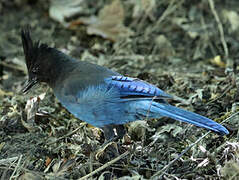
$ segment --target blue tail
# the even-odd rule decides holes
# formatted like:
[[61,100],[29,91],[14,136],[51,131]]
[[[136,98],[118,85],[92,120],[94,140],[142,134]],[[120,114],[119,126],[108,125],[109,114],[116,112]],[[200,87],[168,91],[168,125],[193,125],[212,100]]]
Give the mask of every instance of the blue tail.
[[218,133],[221,135],[225,135],[230,133],[228,131],[225,127],[210,119],[195,113],[184,110],[168,104],[154,102],[151,107],[150,110],[150,116],[156,116],[154,115],[159,114],[162,116],[170,117],[170,118],[184,122],[192,124],[196,126],[208,129]]

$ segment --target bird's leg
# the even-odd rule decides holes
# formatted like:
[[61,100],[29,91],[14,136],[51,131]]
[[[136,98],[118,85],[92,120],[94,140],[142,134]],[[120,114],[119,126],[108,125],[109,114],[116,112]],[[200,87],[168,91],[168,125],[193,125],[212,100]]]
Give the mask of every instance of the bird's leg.
[[[96,154],[96,159],[98,159],[102,161],[108,161],[113,160],[111,159],[119,156],[118,144],[115,141],[119,139],[123,138],[126,132],[124,126],[122,125],[107,125],[102,128],[104,132],[105,140],[104,144],[100,147]],[[116,135],[114,129],[116,130],[117,136]]]
[[116,130],[118,138],[122,139],[126,133],[126,131],[124,125],[115,125]]
[[101,162],[109,161],[119,156],[118,146],[116,142],[115,141],[117,138],[116,134],[115,136],[114,128],[117,128],[113,125],[107,125],[103,127],[102,128],[103,132],[104,130],[105,141],[98,149],[96,152],[95,157]]
[[115,137],[114,126],[115,125],[107,125],[102,128],[104,132],[105,140],[107,142],[113,141]]
[[97,154],[96,155],[97,158],[102,157],[107,153],[104,152],[109,151],[114,154],[114,156],[118,157],[117,156],[119,155],[118,150],[118,148],[116,142],[114,142],[117,138],[116,134],[115,136],[114,128],[116,128],[115,125],[107,125],[103,127],[102,128],[103,132],[104,130],[105,142],[100,147],[98,150]]
[[[108,125],[106,126],[105,126],[101,129],[103,129],[106,142],[107,143],[112,141],[116,141],[118,139],[124,138],[122,137],[124,136],[126,132],[124,126],[122,125]],[[114,130],[114,129],[115,127],[117,135],[117,137]]]

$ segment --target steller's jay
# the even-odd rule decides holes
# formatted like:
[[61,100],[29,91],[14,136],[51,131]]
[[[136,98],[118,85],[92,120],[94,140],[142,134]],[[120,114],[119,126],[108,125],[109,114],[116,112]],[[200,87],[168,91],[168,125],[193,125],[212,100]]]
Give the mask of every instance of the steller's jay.
[[24,94],[38,82],[46,82],[53,90],[55,95],[66,109],[67,109],[76,117],[96,127],[103,129],[106,140],[111,140],[114,136],[114,127],[119,137],[123,137],[125,132],[123,124],[130,122],[147,118],[159,118],[164,116],[184,122],[190,123],[199,127],[205,128],[220,134],[225,135],[229,133],[225,127],[204,116],[178,108],[168,104],[166,100],[172,97],[160,89],[153,85],[136,78],[126,77],[118,73],[104,67],[84,61],[79,61],[70,57],[54,48],[49,47],[45,44],[41,44],[39,42],[33,42],[30,36],[29,30],[22,30],[21,37],[28,71],[29,79],[23,90]]

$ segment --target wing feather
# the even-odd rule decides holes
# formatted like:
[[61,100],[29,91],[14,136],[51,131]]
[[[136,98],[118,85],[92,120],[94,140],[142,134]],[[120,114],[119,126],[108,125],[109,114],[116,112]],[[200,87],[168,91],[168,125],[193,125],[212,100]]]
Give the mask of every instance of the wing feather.
[[150,97],[154,97],[162,99],[170,99],[173,97],[171,96],[155,86],[139,79],[135,78],[128,77],[122,76],[113,76],[109,78],[104,79],[106,80],[105,81],[111,89],[111,87],[115,87],[120,90],[120,95],[123,97],[127,96],[131,96],[135,98],[139,98],[139,96]]

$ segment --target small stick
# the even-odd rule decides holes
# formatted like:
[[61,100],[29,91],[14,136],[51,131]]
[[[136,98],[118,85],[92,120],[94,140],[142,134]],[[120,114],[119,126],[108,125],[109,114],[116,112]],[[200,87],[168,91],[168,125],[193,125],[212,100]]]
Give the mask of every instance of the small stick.
[[[209,130],[207,133],[202,136],[196,141],[190,145],[185,149],[184,150],[180,155],[170,162],[162,169],[153,175],[151,179],[155,178],[157,178],[155,177],[160,175],[159,179],[165,172],[163,171],[165,171],[175,162],[180,158],[195,145],[199,142],[211,132]],[[222,123],[226,122],[234,117],[239,114],[239,112],[236,112],[226,119],[222,121]]]
[[20,157],[18,159],[17,165],[16,165],[12,174],[10,178],[9,179],[11,180],[16,178],[18,176],[15,176],[15,172],[16,173],[19,168],[20,170],[19,166],[20,168],[20,165],[23,155],[20,155]]
[[229,52],[228,54],[228,49],[224,36],[224,32],[222,24],[217,13],[215,9],[215,6],[213,0],[208,0],[211,10],[218,25],[218,27],[219,31],[222,44],[224,49],[225,57],[228,58]]
[[0,165],[4,165],[9,163],[13,163],[12,162],[17,160],[19,157],[11,157],[13,158],[1,159],[0,160]]
[[153,175],[152,178],[156,178],[155,177],[160,175],[159,179],[164,173],[164,171],[165,171],[175,162],[179,159],[187,152],[195,145],[210,133],[210,131],[208,131],[208,132],[199,138],[198,140],[191,144],[185,149],[184,150],[184,151],[168,164],[162,169]]
[[112,160],[109,162],[108,162],[102,166],[90,173],[85,176],[78,179],[78,180],[82,180],[90,178],[90,177],[106,168],[110,166],[116,162],[123,158],[129,154],[129,151],[126,151],[126,152],[122,154],[116,158]]

